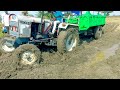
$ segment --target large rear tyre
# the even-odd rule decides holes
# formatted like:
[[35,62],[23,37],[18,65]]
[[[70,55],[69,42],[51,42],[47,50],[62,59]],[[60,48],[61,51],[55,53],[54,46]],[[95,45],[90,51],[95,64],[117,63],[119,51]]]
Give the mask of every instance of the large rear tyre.
[[32,65],[40,63],[41,59],[41,53],[39,49],[34,45],[32,44],[26,44],[19,46],[15,51],[15,55],[21,66],[22,65]]
[[75,49],[78,45],[80,40],[79,37],[79,33],[77,32],[78,31],[73,28],[70,28],[65,31],[61,31],[58,36],[57,43],[57,48],[58,52],[62,53],[62,54],[66,52],[72,52],[74,49],[75,51]]

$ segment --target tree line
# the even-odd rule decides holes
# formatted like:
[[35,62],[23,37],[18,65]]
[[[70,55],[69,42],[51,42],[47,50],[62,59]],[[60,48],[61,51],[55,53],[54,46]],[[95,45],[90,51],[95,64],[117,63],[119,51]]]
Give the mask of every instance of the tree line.
[[[48,12],[49,11],[44,11],[44,13],[44,17],[42,18],[49,19],[50,19],[54,17],[54,15],[53,14]],[[21,11],[22,15],[27,16],[34,16],[27,11],[22,11],[22,13]],[[114,11],[99,11],[97,12],[106,13],[107,16],[109,16],[111,12],[112,13]],[[43,11],[38,11],[38,14],[37,12],[36,17],[41,17],[42,15],[42,13]],[[63,15],[67,16],[72,14],[71,13],[70,11],[65,11],[67,12]],[[2,20],[1,15],[0,17],[0,23]]]

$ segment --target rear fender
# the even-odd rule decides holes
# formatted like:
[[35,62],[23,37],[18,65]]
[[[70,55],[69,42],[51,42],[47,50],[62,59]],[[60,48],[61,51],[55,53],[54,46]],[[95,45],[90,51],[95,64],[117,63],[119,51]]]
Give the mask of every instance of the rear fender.
[[68,29],[66,28],[70,25],[69,24],[65,23],[60,23],[58,27],[60,29]]

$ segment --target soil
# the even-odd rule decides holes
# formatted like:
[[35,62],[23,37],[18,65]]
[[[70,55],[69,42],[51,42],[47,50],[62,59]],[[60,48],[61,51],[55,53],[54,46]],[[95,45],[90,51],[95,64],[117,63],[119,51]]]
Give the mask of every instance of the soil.
[[95,40],[91,37],[87,37],[81,38],[83,40],[83,44],[77,47],[77,48],[74,52],[68,53],[62,55],[59,53],[53,48],[49,48],[48,46],[47,50],[45,46],[42,50],[42,61],[39,65],[33,66],[32,67],[28,66],[24,67],[19,65],[14,57],[13,53],[4,54],[0,53],[0,78],[3,79],[119,79],[120,77],[120,52],[120,17],[108,17],[107,20],[107,24],[104,26],[105,34],[104,33],[101,39]]

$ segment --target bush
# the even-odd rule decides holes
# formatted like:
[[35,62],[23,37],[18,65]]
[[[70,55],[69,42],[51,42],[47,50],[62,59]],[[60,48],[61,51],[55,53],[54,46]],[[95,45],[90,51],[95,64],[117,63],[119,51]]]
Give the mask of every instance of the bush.
[[2,23],[0,23],[0,31],[2,28]]
[[2,32],[2,23],[0,23],[0,38],[4,36],[4,34]]

